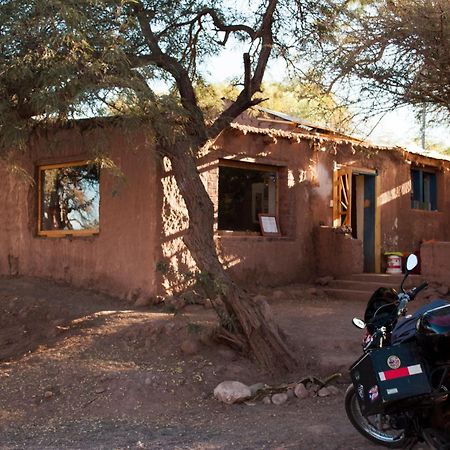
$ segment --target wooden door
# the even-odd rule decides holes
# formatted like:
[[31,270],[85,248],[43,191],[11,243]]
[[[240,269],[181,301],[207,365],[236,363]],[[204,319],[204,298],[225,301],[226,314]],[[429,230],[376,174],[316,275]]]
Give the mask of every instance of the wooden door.
[[352,192],[352,170],[349,168],[339,168],[334,171],[333,178],[334,178],[333,185],[333,226],[336,227],[346,226],[351,227]]

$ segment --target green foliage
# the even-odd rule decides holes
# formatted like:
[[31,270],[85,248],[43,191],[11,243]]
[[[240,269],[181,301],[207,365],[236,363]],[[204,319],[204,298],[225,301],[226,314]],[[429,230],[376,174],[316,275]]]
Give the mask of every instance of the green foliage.
[[448,122],[450,111],[450,92],[448,88],[450,84],[450,2],[446,0],[373,0],[368,2],[363,2],[357,7],[348,9],[341,19],[341,25],[331,39],[323,43],[328,56],[321,55],[315,66],[316,74],[323,76],[332,84],[339,80],[339,91],[349,88],[354,101],[366,100],[367,110],[378,112],[386,111],[402,105],[426,106],[428,111],[437,120]]
[[262,96],[269,98],[262,106],[300,118],[305,119],[313,123],[325,125],[342,132],[347,131],[351,119],[349,114],[347,108],[338,104],[335,98],[331,93],[322,93],[317,85],[291,81],[288,83],[272,83],[263,85]]
[[[347,107],[339,105],[332,94],[320,92],[319,86],[299,81],[278,82],[263,83],[260,96],[266,99],[262,104],[264,107],[315,123],[327,126],[342,132],[347,131],[351,120]],[[235,100],[239,92],[234,84],[224,83],[218,83],[208,84],[201,82],[196,85],[196,91],[199,103],[208,118],[215,118],[225,105],[222,99]]]
[[[260,75],[265,63],[258,59],[261,50],[262,18],[266,12],[267,1],[250,2],[243,8],[213,0],[99,0],[3,0],[0,5],[0,149],[25,148],[30,131],[39,123],[95,114],[123,114],[149,118],[154,121],[156,133],[171,146],[191,127],[192,116],[199,124],[205,117],[207,126],[221,112],[213,93],[202,82],[201,65],[209,55],[217,54],[228,44],[230,36],[241,42],[249,55],[249,75]],[[272,21],[273,36],[272,53],[293,62],[317,47],[318,39],[330,32],[336,22],[335,17],[344,1],[336,1],[331,9],[327,0],[312,2],[308,0],[278,0]],[[153,80],[164,80],[173,84],[174,90],[168,95],[156,95],[150,87]],[[196,84],[201,100],[189,96],[189,83]],[[236,98],[242,88],[219,89]]]

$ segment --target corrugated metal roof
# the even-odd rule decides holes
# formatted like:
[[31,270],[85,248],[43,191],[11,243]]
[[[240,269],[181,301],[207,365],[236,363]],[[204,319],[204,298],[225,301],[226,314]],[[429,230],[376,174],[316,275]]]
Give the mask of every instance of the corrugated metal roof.
[[[309,132],[317,133],[321,138],[336,141],[340,141],[344,143],[349,143],[354,144],[356,141],[360,146],[368,148],[368,147],[383,150],[402,150],[407,152],[413,154],[439,160],[450,161],[450,155],[443,154],[438,152],[424,149],[412,145],[405,148],[396,146],[383,146],[372,143],[363,139],[341,133],[328,127],[312,123],[302,118],[296,117],[280,112],[259,106],[255,106],[254,108],[261,111],[283,120],[300,128]],[[307,135],[301,134],[303,138],[307,138]]]
[[255,106],[254,109],[255,109],[283,120],[300,128],[309,131],[315,131],[321,133],[328,134],[328,133],[345,138],[350,140],[361,141],[362,140],[354,136],[347,135],[329,127],[313,123],[307,120],[302,118],[296,117],[283,113],[259,106]]
[[267,128],[244,125],[235,122],[231,124],[232,128],[240,131],[245,134],[250,133],[271,136],[275,138],[282,138],[295,140],[298,142],[303,139],[308,140],[317,140],[320,142],[334,142],[340,144],[346,144],[351,145],[355,148],[362,148],[383,151],[399,151],[437,160],[448,161],[450,162],[450,156],[433,151],[427,151],[415,149],[409,149],[396,146],[395,147],[383,146],[364,141],[357,140],[340,136],[335,136],[328,134],[324,134],[316,132],[299,132],[287,131],[274,128]]

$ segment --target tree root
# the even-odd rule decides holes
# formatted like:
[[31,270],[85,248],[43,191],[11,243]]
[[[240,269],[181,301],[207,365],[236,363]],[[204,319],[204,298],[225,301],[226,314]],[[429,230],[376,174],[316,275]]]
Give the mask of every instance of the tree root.
[[342,373],[334,373],[323,380],[317,377],[311,375],[307,376],[296,382],[277,384],[279,385],[267,385],[257,390],[250,400],[260,400],[266,396],[275,394],[285,392],[290,389],[294,389],[296,385],[301,384],[299,383],[305,384],[308,382],[313,384],[317,384],[321,388],[325,387],[329,384],[334,380],[342,376]]

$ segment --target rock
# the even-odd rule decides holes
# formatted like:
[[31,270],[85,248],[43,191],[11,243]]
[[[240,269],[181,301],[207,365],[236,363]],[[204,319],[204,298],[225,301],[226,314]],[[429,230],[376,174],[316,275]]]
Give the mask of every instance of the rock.
[[52,391],[46,391],[44,394],[44,398],[50,399],[49,398],[53,397],[53,395],[54,395]]
[[331,395],[337,395],[341,392],[339,390],[336,386],[330,385],[332,386],[327,386],[327,388],[329,391]]
[[285,393],[280,393],[272,395],[271,399],[272,403],[279,406],[287,402],[288,400],[288,395]]
[[320,386],[316,384],[311,384],[308,388],[310,392],[310,393],[315,394],[320,390]]
[[249,386],[252,396],[255,395],[257,391],[263,388],[264,388],[265,384],[263,383],[257,383],[250,386]]
[[183,353],[187,355],[193,355],[198,353],[199,349],[199,344],[197,340],[195,339],[185,339],[181,344],[180,348]]
[[214,390],[214,397],[218,400],[224,403],[229,404],[237,403],[242,402],[251,397],[251,392],[250,388],[246,385],[240,382],[236,381],[224,381],[217,386]]
[[308,390],[303,383],[299,383],[295,386],[294,391],[294,393],[297,398],[302,399],[308,398],[310,394]]
[[322,387],[324,388],[319,389],[317,393],[318,396],[321,397],[326,397],[331,395],[331,394],[330,390],[326,387]]
[[331,276],[323,276],[325,277],[320,277],[315,280],[315,284],[322,285],[320,286],[325,286],[329,284],[334,278]]
[[286,393],[288,397],[288,399],[294,398],[295,396],[294,390],[292,389],[288,389],[286,392]]
[[269,405],[267,404],[272,404],[272,402],[270,396],[265,396],[262,400],[263,404]]
[[445,285],[442,285],[437,288],[437,292],[441,295],[446,296],[449,292],[449,287]]

